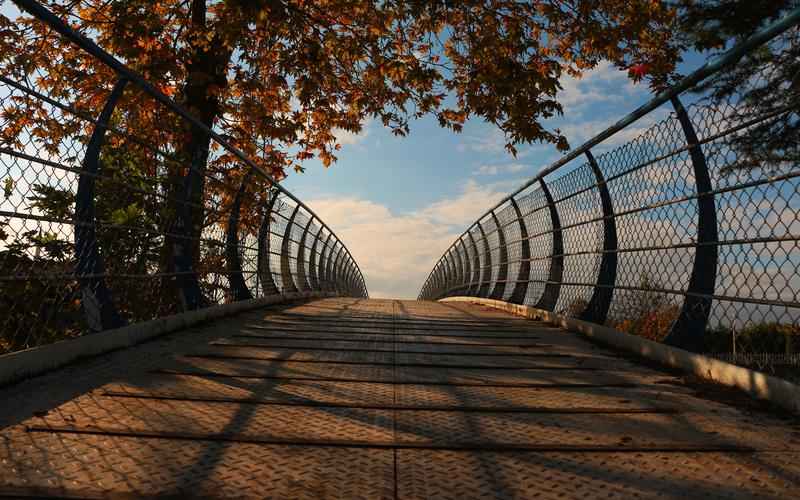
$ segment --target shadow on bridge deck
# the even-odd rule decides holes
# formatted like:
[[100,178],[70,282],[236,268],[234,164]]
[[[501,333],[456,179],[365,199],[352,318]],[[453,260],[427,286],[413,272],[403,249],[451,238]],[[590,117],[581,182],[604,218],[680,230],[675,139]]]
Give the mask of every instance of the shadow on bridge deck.
[[330,299],[248,313],[75,365],[1,390],[0,496],[133,497],[155,495],[278,498],[410,498],[703,497],[792,497],[800,484],[800,433],[795,422],[697,397],[678,377],[648,368],[588,343],[572,333],[475,306],[411,301]]

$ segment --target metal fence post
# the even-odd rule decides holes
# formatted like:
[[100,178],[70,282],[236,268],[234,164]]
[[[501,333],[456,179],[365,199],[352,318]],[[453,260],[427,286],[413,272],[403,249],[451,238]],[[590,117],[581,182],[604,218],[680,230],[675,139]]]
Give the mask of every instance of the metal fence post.
[[282,241],[280,259],[281,257],[281,274],[283,287],[281,293],[290,293],[297,292],[298,290],[291,272],[290,259],[292,229],[293,229],[296,216],[300,208],[299,203],[292,212],[285,229]]
[[543,178],[539,179],[540,185],[547,202],[551,219],[552,233],[552,253],[548,281],[545,285],[542,296],[534,307],[550,311],[554,310],[559,298],[561,285],[563,278],[564,249],[563,244],[563,237],[560,220],[557,208],[547,185]]
[[329,291],[336,291],[336,284],[335,279],[336,265],[339,258],[341,250],[338,239],[333,242],[333,248],[328,261],[329,264],[326,268],[326,282],[328,283]]
[[617,264],[618,257],[617,252],[618,245],[615,216],[611,196],[602,171],[591,152],[587,150],[585,154],[595,177],[601,201],[604,233],[603,240],[603,250],[597,278],[597,283],[585,310],[580,314],[579,319],[599,324],[605,324],[610,307],[616,282]]
[[439,294],[440,297],[445,297],[449,296],[448,292],[451,286],[452,278],[452,274],[450,260],[449,255],[449,249],[443,257],[444,261],[441,290]]
[[345,262],[346,270],[344,274],[344,280],[346,288],[348,295],[355,295],[356,293],[353,281],[355,274],[355,268],[353,264],[352,256],[348,255]]
[[449,254],[450,272],[450,280],[447,289],[447,296],[454,296],[458,286],[459,282],[459,266],[460,262],[454,245],[450,250]]
[[523,216],[515,199],[511,197],[510,202],[513,208],[519,224],[520,234],[521,253],[518,272],[514,288],[508,301],[512,303],[523,304],[526,297],[530,279],[531,255],[527,229]]
[[485,258],[482,267],[483,272],[482,273],[480,287],[478,290],[478,297],[488,298],[491,282],[492,265],[491,254],[489,243],[482,225],[478,220],[477,225],[483,241],[483,254]]
[[454,296],[460,295],[462,289],[465,282],[465,273],[464,260],[460,251],[459,247],[463,241],[459,238],[456,242],[453,248],[453,251],[455,255],[456,271],[456,279],[455,288],[453,291]]
[[311,290],[318,291],[320,290],[320,286],[318,270],[319,266],[317,256],[317,246],[320,240],[320,236],[322,233],[323,227],[321,224],[314,237],[310,252],[309,265],[309,283]]
[[298,248],[298,252],[296,265],[297,275],[297,279],[299,286],[299,290],[305,292],[311,290],[306,272],[305,254],[306,250],[306,242],[310,227],[315,217],[311,216],[305,226],[302,234]]
[[671,101],[686,138],[694,173],[697,199],[697,234],[693,266],[687,291],[681,311],[664,342],[681,348],[698,351],[703,351],[705,334],[712,303],[711,297],[715,289],[718,255],[718,234],[716,210],[711,181],[705,157],[693,126],[687,112],[676,95]]
[[262,284],[263,296],[274,295],[280,293],[274,279],[270,267],[270,260],[271,234],[270,230],[272,211],[278,198],[278,190],[271,189],[268,194],[268,200],[266,204],[259,228],[258,239],[258,275]]
[[436,297],[442,297],[446,289],[447,283],[447,262],[446,255],[442,257],[441,265],[439,271],[439,275],[438,282],[436,288]]
[[442,259],[441,257],[434,267],[427,281],[427,287],[426,298],[432,298],[436,297],[438,293],[441,274],[441,265]]
[[336,260],[334,266],[332,277],[334,284],[334,289],[341,295],[343,295],[342,290],[343,292],[342,270],[343,272],[342,265],[346,254],[342,245]]
[[329,254],[330,250],[329,245],[332,235],[333,234],[329,232],[322,249],[320,253],[319,278],[319,289],[322,291],[329,291],[329,284],[327,280],[327,270],[329,266]]
[[345,292],[344,295],[354,295],[354,291],[352,281],[354,270],[350,259],[345,256],[344,262],[344,266],[343,270],[341,274],[342,284],[342,290]]
[[95,198],[95,180],[101,169],[100,153],[104,143],[109,121],[128,81],[124,76],[116,82],[99,116],[87,146],[83,160],[75,200],[74,235],[76,262],[75,273],[79,280],[81,292],[81,305],[90,331],[100,331],[119,327],[125,324],[114,306],[112,296],[104,280],[105,268],[103,259],[97,244]]
[[508,272],[508,249],[506,244],[505,233],[494,211],[492,211],[491,215],[494,221],[498,235],[499,251],[499,266],[497,278],[493,289],[490,295],[492,299],[502,300],[505,292]]
[[469,290],[471,287],[471,263],[469,257],[469,253],[466,245],[463,240],[463,236],[459,238],[463,253],[463,269],[462,284],[460,288],[460,293],[463,295],[468,295]]
[[252,174],[254,170],[249,169],[243,177],[231,206],[226,235],[226,244],[225,249],[229,283],[234,301],[249,300],[253,297],[247,286],[243,276],[239,251],[239,239],[238,228],[239,224],[242,199]]
[[471,231],[467,232],[473,251],[472,275],[470,279],[470,284],[467,293],[469,295],[475,295],[478,291],[480,287],[480,257],[476,243]]

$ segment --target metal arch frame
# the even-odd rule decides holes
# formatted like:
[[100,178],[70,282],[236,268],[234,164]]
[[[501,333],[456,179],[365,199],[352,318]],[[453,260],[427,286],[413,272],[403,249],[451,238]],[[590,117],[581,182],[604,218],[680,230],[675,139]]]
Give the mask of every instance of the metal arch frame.
[[611,304],[616,281],[618,254],[618,240],[613,203],[604,175],[592,153],[587,150],[585,154],[589,165],[594,174],[601,201],[604,233],[603,242],[603,251],[594,290],[585,310],[579,315],[579,319],[599,324],[605,324]]
[[347,281],[349,288],[350,292],[355,296],[360,293],[357,280],[357,273],[352,259],[348,258],[347,263],[348,274],[347,275]]
[[334,263],[334,267],[332,272],[332,276],[334,287],[337,292],[341,291],[343,283],[343,277],[342,275],[343,271],[342,266],[346,256],[345,252],[341,250],[341,246],[339,251],[337,257]]
[[492,291],[489,295],[489,299],[502,300],[505,293],[506,284],[508,277],[508,249],[505,237],[505,233],[495,212],[491,211],[491,216],[495,224],[498,236],[499,254],[498,273]]
[[359,297],[365,298],[368,296],[366,288],[366,285],[363,280],[363,276],[359,273],[354,261],[350,259],[352,271],[353,276],[352,277],[354,296]]
[[432,294],[431,290],[437,286],[440,270],[441,259],[438,260],[429,274],[418,296],[420,300],[431,295]]
[[310,291],[313,289],[310,285],[308,277],[305,268],[305,260],[306,242],[310,227],[314,220],[314,216],[311,216],[305,226],[298,246],[298,252],[296,265],[297,273],[297,280],[300,285],[299,290],[303,292]]
[[351,274],[351,278],[353,289],[356,295],[360,295],[363,292],[357,270],[355,267],[355,263],[350,259]]
[[347,284],[346,279],[348,271],[348,259],[346,253],[342,252],[341,258],[340,258],[336,268],[336,277],[337,289],[341,292],[347,289]]
[[480,256],[477,245],[471,231],[466,231],[467,234],[472,246],[474,254],[472,268],[472,274],[469,288],[466,293],[471,294],[478,291],[480,287]]
[[444,255],[438,265],[438,269],[436,279],[433,285],[438,295],[442,291],[444,287],[445,268]]
[[451,264],[450,260],[451,250],[448,250],[444,256],[443,280],[442,285],[442,292],[445,296],[449,296],[449,290],[451,286],[453,278],[452,279],[453,273],[451,269]]
[[435,288],[437,294],[442,292],[444,288],[445,284],[446,268],[446,263],[444,254],[441,259],[437,265],[438,267],[437,276],[435,282],[432,284]]
[[75,273],[79,281],[82,298],[81,303],[86,321],[90,331],[100,331],[124,326],[125,322],[116,309],[110,292],[103,277],[105,270],[102,254],[98,246],[96,231],[95,180],[101,169],[100,154],[111,117],[129,81],[126,77],[121,77],[115,84],[103,107],[86,148],[81,168],[75,200],[74,219],[74,237],[76,261]]
[[320,240],[320,236],[323,230],[323,226],[320,226],[314,236],[314,240],[310,249],[309,264],[309,283],[312,289],[316,290],[320,289],[320,283],[318,270],[319,268],[319,262],[317,258],[317,245]]
[[695,244],[695,255],[689,283],[681,310],[669,333],[665,339],[665,343],[686,349],[698,351],[704,347],[704,339],[712,303],[711,297],[715,289],[718,258],[718,237],[717,216],[712,184],[705,157],[691,121],[686,110],[677,96],[673,96],[671,102],[684,134],[688,146],[694,175],[697,198],[697,236]]
[[480,218],[476,223],[481,234],[481,238],[483,242],[485,260],[482,264],[482,269],[480,287],[478,290],[478,297],[488,297],[489,292],[491,285],[492,264],[491,251],[486,234]]
[[281,262],[282,293],[294,293],[299,291],[291,272],[290,262],[291,238],[292,230],[295,225],[295,219],[300,209],[300,205],[296,205],[291,215],[288,220],[282,239],[280,256]]
[[354,288],[352,282],[353,270],[351,265],[351,261],[346,256],[343,265],[343,269],[340,275],[341,279],[341,285],[344,291],[348,292],[352,292]]
[[528,290],[530,279],[531,258],[530,243],[527,228],[523,216],[515,199],[511,197],[510,202],[514,210],[519,225],[520,233],[521,253],[518,272],[514,288],[508,300],[510,303],[523,304]]
[[456,242],[453,248],[453,252],[455,256],[456,271],[455,282],[455,289],[452,293],[456,294],[460,293],[463,288],[465,281],[465,275],[464,260],[460,251],[459,248],[463,243],[460,237]]
[[318,272],[319,272],[318,279],[319,277],[319,289],[325,291],[329,290],[329,285],[327,281],[327,270],[329,262],[329,258],[326,258],[326,253],[330,251],[328,244],[330,240],[333,236],[333,233],[329,231],[327,237],[324,242],[323,247],[320,253],[320,264]]
[[226,242],[225,249],[226,261],[228,269],[228,279],[230,284],[233,301],[249,300],[254,297],[248,288],[244,279],[242,271],[241,258],[239,252],[239,237],[238,230],[240,215],[242,198],[246,189],[247,184],[253,171],[250,169],[243,177],[239,187],[232,203],[226,234]]
[[463,252],[463,272],[462,283],[459,291],[467,292],[471,286],[471,280],[472,274],[471,269],[471,265],[468,248],[463,240],[463,236],[459,238],[459,239]]
[[338,240],[334,238],[326,267],[325,277],[325,281],[327,285],[327,291],[336,291],[336,284],[334,279],[336,264],[338,258],[341,251]]
[[268,193],[268,198],[259,228],[258,239],[258,261],[257,272],[262,284],[261,286],[264,296],[280,293],[271,271],[269,263],[270,257],[270,248],[271,244],[270,237],[270,226],[273,208],[279,196],[279,191],[271,188]]
[[534,307],[550,311],[554,311],[560,295],[561,284],[563,280],[564,262],[564,253],[563,236],[560,219],[557,206],[543,177],[539,181],[541,189],[545,197],[549,211],[551,221],[552,237],[552,244],[549,274],[542,295]]
[[458,249],[458,241],[451,249],[451,262],[453,269],[452,281],[449,290],[449,294],[453,296],[457,295],[459,289],[463,272],[461,268],[461,261]]
[[448,253],[449,272],[448,276],[449,280],[446,288],[446,292],[449,296],[453,296],[458,284],[458,261],[455,248],[457,246],[454,244]]
[[329,261],[330,263],[327,270],[327,278],[329,285],[331,291],[337,291],[337,283],[336,279],[337,273],[337,265],[341,256],[341,248],[338,240],[334,240],[334,250]]

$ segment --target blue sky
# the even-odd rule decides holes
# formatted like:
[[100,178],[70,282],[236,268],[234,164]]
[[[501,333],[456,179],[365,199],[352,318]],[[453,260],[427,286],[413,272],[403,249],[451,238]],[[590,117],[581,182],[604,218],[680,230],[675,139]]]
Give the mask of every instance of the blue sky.
[[[362,268],[372,297],[415,298],[428,273],[441,254],[468,225],[507,193],[517,187],[560,156],[552,145],[521,146],[516,159],[504,149],[504,138],[497,128],[479,120],[468,121],[461,135],[442,129],[432,117],[412,123],[412,133],[406,137],[395,137],[379,123],[369,123],[360,135],[345,134],[340,136],[343,146],[337,163],[326,170],[319,162],[309,161],[305,174],[292,174],[283,184],[308,203],[343,239]],[[633,84],[625,73],[604,62],[579,80],[566,77],[561,82],[564,89],[558,96],[564,107],[564,116],[549,122],[563,131],[574,148],[652,97],[646,84]],[[658,110],[606,142],[608,148],[626,142],[665,115],[666,111]],[[687,72],[703,63],[703,58],[693,53],[680,69]]]

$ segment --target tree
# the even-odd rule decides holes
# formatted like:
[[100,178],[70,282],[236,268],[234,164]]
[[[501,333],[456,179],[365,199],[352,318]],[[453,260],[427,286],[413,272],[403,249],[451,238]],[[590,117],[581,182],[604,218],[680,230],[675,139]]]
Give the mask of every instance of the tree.
[[[728,118],[733,122],[742,123],[764,119],[743,133],[731,136],[726,141],[738,154],[736,160],[726,167],[725,172],[740,169],[763,168],[768,171],[782,168],[800,160],[800,117],[797,112],[800,101],[800,30],[795,27],[778,36],[771,42],[751,51],[732,67],[713,76],[696,90],[717,106],[729,107]],[[679,33],[675,43],[699,51],[720,52],[734,43],[741,41],[786,15],[790,10],[800,7],[799,0],[714,0],[699,2],[692,0],[682,0],[677,4]]]
[[[73,0],[46,2],[47,6],[180,102],[207,125],[216,127],[249,155],[277,174],[286,167],[302,168],[302,161],[316,154],[327,165],[335,159],[337,128],[358,133],[366,116],[375,116],[401,136],[409,131],[409,119],[434,112],[442,125],[457,130],[469,116],[479,116],[499,126],[507,135],[509,149],[520,142],[545,141],[566,149],[567,143],[557,130],[548,130],[540,121],[562,111],[555,98],[560,76],[565,72],[576,75],[607,58],[622,67],[645,62],[658,73],[669,73],[678,54],[670,39],[675,10],[652,0],[550,0],[534,2],[507,0],[332,0],[318,1],[296,0]],[[109,70],[52,33],[43,23],[24,17],[15,23],[3,17],[0,65],[4,74],[25,79],[35,70],[48,76],[36,80],[36,86],[85,110],[97,110],[114,79]],[[187,129],[177,148],[191,148],[197,134]],[[147,115],[152,103],[137,115],[126,119],[152,125]]]

